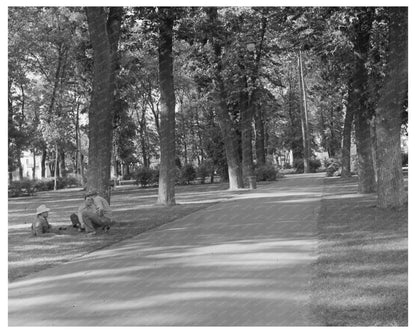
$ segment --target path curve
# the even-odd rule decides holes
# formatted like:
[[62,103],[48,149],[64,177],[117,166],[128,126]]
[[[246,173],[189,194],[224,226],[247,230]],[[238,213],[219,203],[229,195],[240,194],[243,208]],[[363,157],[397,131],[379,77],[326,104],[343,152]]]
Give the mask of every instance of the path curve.
[[312,277],[312,266],[317,254],[317,224],[323,189],[323,174],[292,175],[266,186],[261,184],[257,190],[246,191],[231,200],[214,205],[115,245],[61,265],[31,275],[18,281],[9,283],[9,326],[311,326],[317,324],[310,312],[310,281]]

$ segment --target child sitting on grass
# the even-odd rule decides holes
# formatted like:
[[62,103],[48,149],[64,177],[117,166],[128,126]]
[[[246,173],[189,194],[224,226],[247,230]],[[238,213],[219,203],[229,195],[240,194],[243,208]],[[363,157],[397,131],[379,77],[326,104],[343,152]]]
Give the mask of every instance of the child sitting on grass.
[[32,224],[32,235],[37,236],[43,235],[51,232],[52,227],[49,223],[47,219],[50,209],[45,206],[46,205],[42,205],[37,208],[36,215],[37,215],[36,219]]

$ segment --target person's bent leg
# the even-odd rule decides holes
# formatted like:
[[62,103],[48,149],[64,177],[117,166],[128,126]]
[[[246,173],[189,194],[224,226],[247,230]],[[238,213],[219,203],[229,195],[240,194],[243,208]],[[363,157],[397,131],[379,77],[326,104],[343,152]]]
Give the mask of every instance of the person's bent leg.
[[99,218],[101,218],[101,222],[102,222],[104,226],[103,225],[103,230],[104,232],[108,232],[110,228],[110,226],[112,226],[115,222],[110,219],[110,218],[103,216],[101,217]]
[[89,211],[85,211],[83,212],[82,213],[82,217],[86,231],[86,232],[90,232],[95,231],[96,228],[102,226],[102,224],[99,217],[94,213]]

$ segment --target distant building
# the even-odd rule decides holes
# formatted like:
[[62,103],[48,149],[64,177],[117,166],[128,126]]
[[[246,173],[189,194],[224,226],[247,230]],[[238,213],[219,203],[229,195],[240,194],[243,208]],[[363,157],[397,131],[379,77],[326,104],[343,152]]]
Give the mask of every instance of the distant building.
[[[33,153],[28,151],[24,151],[22,155],[21,160],[23,171],[23,178],[33,179],[33,170],[34,164]],[[42,179],[41,172],[41,168],[42,156],[40,155],[35,157],[35,164],[36,162],[35,171],[35,179]],[[47,160],[45,163],[45,178],[51,177],[49,166]],[[20,180],[19,170],[17,169],[11,173],[14,180]]]

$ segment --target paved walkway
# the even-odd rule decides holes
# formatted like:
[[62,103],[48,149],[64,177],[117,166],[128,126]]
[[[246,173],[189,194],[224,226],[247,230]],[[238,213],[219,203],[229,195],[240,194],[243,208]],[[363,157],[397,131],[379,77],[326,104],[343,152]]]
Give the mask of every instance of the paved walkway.
[[319,212],[323,186],[323,174],[291,176],[253,191],[247,191],[232,200],[217,204],[113,246],[93,253],[65,264],[33,274],[21,280],[9,284],[9,326],[234,326],[311,326],[317,324],[310,313],[309,286],[317,248],[316,222]]

